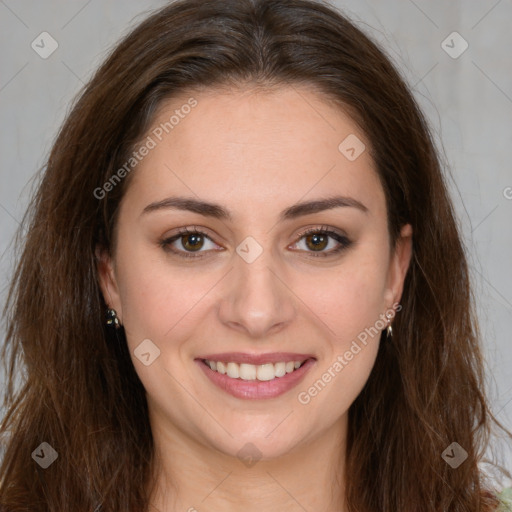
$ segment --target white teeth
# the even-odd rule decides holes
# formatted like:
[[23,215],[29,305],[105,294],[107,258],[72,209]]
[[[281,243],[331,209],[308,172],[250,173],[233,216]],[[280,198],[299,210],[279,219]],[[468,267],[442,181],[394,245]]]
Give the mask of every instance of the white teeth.
[[275,373],[274,364],[270,363],[269,364],[265,364],[257,366],[257,380],[263,381],[267,381],[271,380],[275,378]]
[[[254,365],[246,364],[240,364],[239,377],[244,380],[255,380],[257,375],[257,370],[255,366]],[[230,363],[233,364],[237,364],[235,363]]]
[[230,361],[227,365],[227,371],[226,373],[229,377],[234,378],[239,378],[239,365],[235,363],[231,362]]
[[228,377],[236,379],[238,378],[249,381],[253,380],[266,381],[270,381],[277,377],[281,377],[301,367],[304,361],[295,361],[261,364],[263,365],[255,365],[243,363],[239,364],[234,362],[218,362],[205,360],[206,364],[213,370],[221,374],[226,374]]
[[286,363],[282,362],[281,362],[274,364],[275,368],[275,376],[278,377],[283,377],[286,373]]

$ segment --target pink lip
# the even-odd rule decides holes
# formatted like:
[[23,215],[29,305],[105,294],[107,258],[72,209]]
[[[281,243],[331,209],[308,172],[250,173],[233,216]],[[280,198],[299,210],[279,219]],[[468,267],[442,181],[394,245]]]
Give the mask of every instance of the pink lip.
[[259,365],[270,363],[300,361],[304,361],[311,358],[314,359],[314,355],[310,354],[284,353],[284,352],[260,354],[253,354],[237,352],[230,352],[228,353],[223,353],[206,355],[198,357],[197,359],[206,359],[217,362],[232,362]]
[[[210,380],[218,387],[236,398],[247,399],[264,399],[277,397],[285,393],[297,385],[304,377],[309,370],[315,363],[315,359],[309,358],[301,367],[282,377],[277,377],[270,381],[248,381],[240,379],[234,379],[214,371],[201,359],[195,359],[195,361]],[[295,359],[289,359],[289,361],[296,360],[304,360],[302,356]],[[284,359],[280,359],[277,361],[284,361]],[[210,359],[208,356],[203,359]],[[227,358],[233,361],[235,359]]]

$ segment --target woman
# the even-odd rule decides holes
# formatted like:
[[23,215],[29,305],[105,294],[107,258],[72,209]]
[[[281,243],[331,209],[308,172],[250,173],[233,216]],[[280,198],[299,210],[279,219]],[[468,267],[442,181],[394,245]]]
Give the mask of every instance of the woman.
[[[494,423],[483,389],[482,361],[465,256],[437,156],[426,123],[405,84],[380,49],[340,14],[323,4],[300,0],[215,1],[183,0],[167,6],[144,21],[118,45],[86,87],[60,131],[31,207],[24,249],[10,289],[7,346],[10,350],[9,409],[1,428],[12,433],[1,468],[0,501],[7,510],[175,511],[179,510],[460,511],[498,510],[498,498],[477,467]],[[19,393],[13,391],[17,359],[26,365],[26,379]]]

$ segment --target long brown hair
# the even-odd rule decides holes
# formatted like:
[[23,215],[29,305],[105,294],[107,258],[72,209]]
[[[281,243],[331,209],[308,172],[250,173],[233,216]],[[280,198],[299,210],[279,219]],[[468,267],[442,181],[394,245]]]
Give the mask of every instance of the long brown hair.
[[[402,298],[402,309],[394,324],[392,341],[380,345],[377,360],[366,386],[350,408],[346,466],[348,510],[362,512],[433,511],[480,511],[493,509],[498,502],[486,488],[477,464],[487,446],[492,425],[500,425],[491,414],[485,394],[479,336],[464,249],[428,125],[407,87],[384,53],[346,18],[326,4],[305,0],[180,0],[152,14],[120,42],[81,93],[57,137],[20,230],[18,242],[22,249],[6,303],[7,334],[3,354],[9,374],[2,431],[11,432],[0,471],[0,504],[13,511],[94,511],[100,504],[102,512],[147,510],[147,489],[152,480],[153,445],[144,389],[132,364],[122,329],[115,333],[104,326],[105,303],[99,288],[95,247],[111,248],[119,203],[130,181],[129,177],[98,199],[97,192],[128,159],[164,99],[202,87],[273,87],[308,83],[351,114],[367,135],[386,196],[390,236],[393,244],[403,223],[413,225],[413,255]],[[454,440],[469,454],[467,460],[455,470],[440,455]],[[44,441],[58,452],[58,461],[43,470],[31,456]]]

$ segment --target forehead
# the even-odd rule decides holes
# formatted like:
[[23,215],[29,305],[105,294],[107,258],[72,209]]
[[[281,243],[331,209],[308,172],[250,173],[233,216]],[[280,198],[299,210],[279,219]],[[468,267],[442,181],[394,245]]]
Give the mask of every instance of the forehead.
[[154,146],[136,167],[132,182],[126,195],[140,203],[153,201],[179,193],[230,205],[232,210],[261,215],[262,211],[296,202],[303,198],[324,196],[336,193],[356,196],[374,204],[383,203],[383,193],[370,152],[370,144],[365,135],[347,113],[310,89],[293,85],[267,91],[235,90],[208,90],[176,97],[162,104],[143,140],[153,139]]

